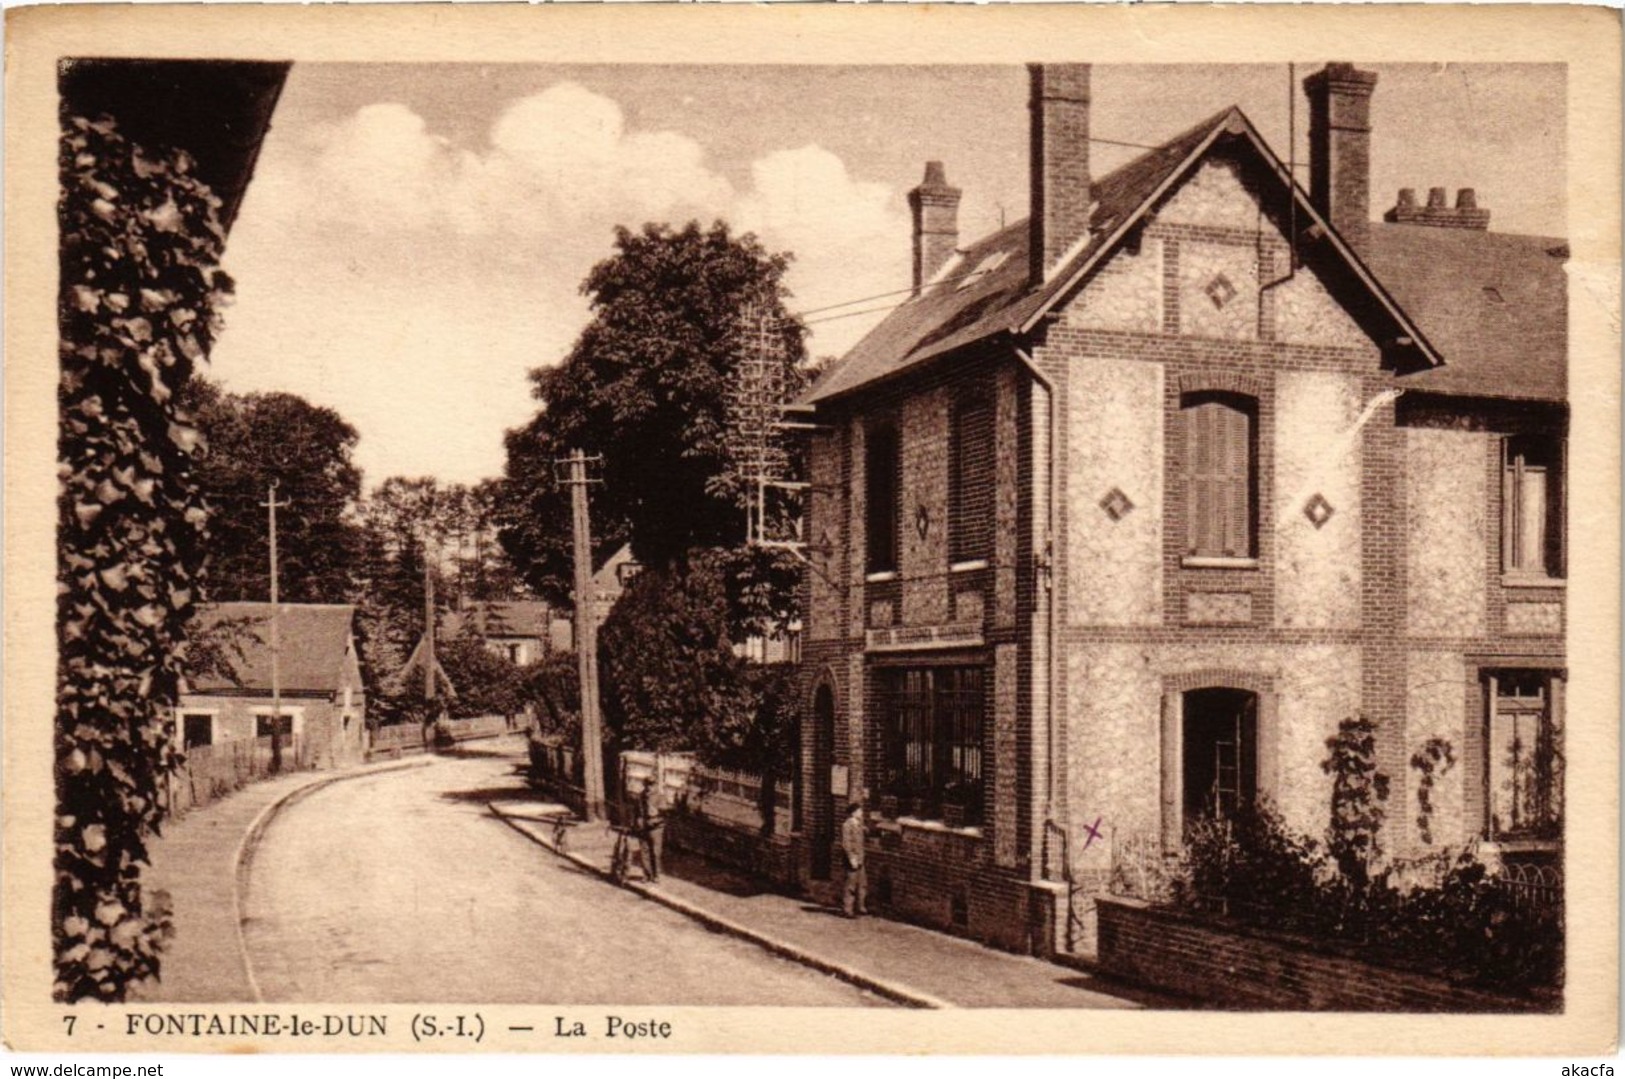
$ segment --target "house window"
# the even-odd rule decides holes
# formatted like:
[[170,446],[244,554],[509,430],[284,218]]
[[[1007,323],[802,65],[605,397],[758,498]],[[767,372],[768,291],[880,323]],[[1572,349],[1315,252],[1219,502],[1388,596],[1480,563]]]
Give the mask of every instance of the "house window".
[[1257,744],[1258,696],[1252,692],[1229,688],[1206,688],[1185,692],[1183,704],[1183,807],[1186,826],[1203,817],[1231,819],[1253,807],[1257,797]]
[[949,509],[950,558],[955,563],[987,559],[991,553],[994,531],[994,435],[993,408],[985,392],[967,393],[957,401],[953,411],[951,426]]
[[[256,738],[268,738],[272,736],[272,715],[268,713],[259,713],[255,715],[256,725]],[[277,725],[283,738],[292,738],[294,731],[293,715],[286,711],[276,717],[279,721]]]
[[1554,692],[1560,682],[1552,673],[1538,670],[1496,670],[1487,674],[1488,726],[1487,749],[1487,835],[1492,840],[1559,840],[1562,832],[1562,781],[1563,761],[1561,719]]
[[213,741],[213,715],[206,713],[187,713],[182,715],[183,749],[190,749],[196,746],[211,745]]
[[882,748],[882,782],[878,789],[882,799],[896,799],[896,813],[926,819],[941,819],[955,825],[979,825],[983,818],[983,736],[985,705],[983,668],[971,666],[884,669],[878,673]]
[[1562,578],[1562,447],[1559,439],[1530,435],[1509,437],[1504,443],[1503,491],[1503,545],[1504,567],[1509,575],[1541,578]]
[[866,501],[867,569],[869,573],[890,572],[897,570],[900,529],[900,460],[898,431],[893,423],[878,423],[869,427],[866,433],[865,462]]
[[1253,558],[1257,494],[1256,403],[1252,398],[1226,393],[1187,394],[1182,401],[1181,420],[1184,432],[1186,551],[1192,557]]

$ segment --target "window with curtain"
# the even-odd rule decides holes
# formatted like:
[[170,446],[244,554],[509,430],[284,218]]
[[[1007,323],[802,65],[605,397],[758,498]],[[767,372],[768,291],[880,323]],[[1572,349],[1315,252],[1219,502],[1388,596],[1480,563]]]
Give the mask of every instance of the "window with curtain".
[[900,542],[900,450],[897,426],[891,422],[877,422],[866,429],[865,457],[867,571],[871,573],[895,571],[898,567],[898,553]]
[[1257,494],[1256,401],[1239,395],[1220,393],[1189,394],[1182,400],[1181,417],[1184,435],[1186,554],[1193,557],[1253,558]]
[[1535,578],[1563,577],[1563,518],[1562,497],[1563,459],[1561,439],[1524,434],[1505,439],[1503,463],[1503,563],[1507,574]]
[[955,404],[951,424],[949,507],[950,559],[956,563],[986,559],[991,557],[994,533],[994,413],[988,392],[984,389],[963,394]]

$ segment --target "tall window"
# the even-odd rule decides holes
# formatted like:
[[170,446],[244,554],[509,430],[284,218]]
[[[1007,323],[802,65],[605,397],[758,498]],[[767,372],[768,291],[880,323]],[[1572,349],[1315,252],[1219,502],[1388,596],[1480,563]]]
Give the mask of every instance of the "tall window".
[[1562,783],[1563,761],[1561,719],[1554,698],[1554,678],[1549,672],[1530,670],[1498,670],[1488,674],[1487,697],[1489,704],[1487,751],[1488,837],[1493,840],[1560,840],[1562,828]]
[[1562,455],[1560,439],[1531,435],[1509,437],[1504,444],[1503,492],[1503,553],[1505,571],[1512,575],[1540,578],[1562,576]]
[[950,558],[955,563],[989,558],[991,554],[994,532],[994,490],[995,482],[993,409],[985,390],[965,394],[956,402],[952,416],[951,435],[949,506]]
[[866,432],[865,467],[866,499],[867,569],[871,573],[897,570],[900,533],[900,461],[898,432],[895,424],[884,422],[870,425]]
[[1191,557],[1253,557],[1257,495],[1256,468],[1256,403],[1250,398],[1224,393],[1189,394],[1182,401],[1181,418],[1184,430],[1185,506],[1187,521],[1186,551]]
[[878,673],[881,704],[882,744],[882,779],[879,794],[897,799],[898,813],[971,825],[982,822],[984,808],[982,750],[985,706],[983,668],[969,666],[882,670]]

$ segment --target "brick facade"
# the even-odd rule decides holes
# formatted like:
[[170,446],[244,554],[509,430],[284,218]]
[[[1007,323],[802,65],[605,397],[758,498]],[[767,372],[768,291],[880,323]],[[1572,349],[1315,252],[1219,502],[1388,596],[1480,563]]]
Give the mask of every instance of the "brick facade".
[[[1434,843],[1457,843],[1483,834],[1486,818],[1485,672],[1508,667],[1562,672],[1563,589],[1559,580],[1512,580],[1502,569],[1503,440],[1524,431],[1562,431],[1562,402],[1520,407],[1408,391],[1415,352],[1338,249],[1292,241],[1285,197],[1253,151],[1233,144],[1209,149],[1149,207],[1138,225],[1016,342],[995,337],[818,403],[808,530],[818,545],[806,661],[841,678],[834,752],[851,785],[830,798],[864,797],[877,821],[869,871],[881,910],[1008,947],[1049,951],[1067,936],[1068,887],[1105,887],[1114,851],[1130,841],[1177,847],[1204,753],[1233,753],[1250,791],[1273,801],[1293,828],[1319,835],[1328,819],[1330,780],[1319,766],[1340,720],[1362,714],[1377,723],[1377,766],[1395,780],[1384,846],[1396,854],[1420,853],[1412,756],[1432,737],[1450,741],[1460,765],[1435,786]],[[986,686],[980,751],[985,813],[973,827],[918,817],[880,791],[894,705],[879,690],[888,669],[953,665],[980,668]],[[1218,558],[1190,545],[1195,460],[1186,410],[1217,395],[1247,416],[1248,548]],[[968,392],[993,395],[995,544],[987,564],[952,564],[948,517],[952,403]],[[865,430],[895,423],[900,442],[900,558],[895,572],[866,572]],[[1323,202],[1357,199],[1371,81],[1344,69],[1331,70]],[[1071,221],[1054,185],[1066,168],[1087,170],[1087,153],[1057,165],[1052,135],[1078,117],[1033,126],[1040,212]],[[1062,107],[1087,106],[1088,88],[1036,78],[1034,109],[1069,85]],[[1034,225],[1032,264],[1051,269],[1053,236]],[[1227,716],[1234,708],[1235,738],[1199,733]]]

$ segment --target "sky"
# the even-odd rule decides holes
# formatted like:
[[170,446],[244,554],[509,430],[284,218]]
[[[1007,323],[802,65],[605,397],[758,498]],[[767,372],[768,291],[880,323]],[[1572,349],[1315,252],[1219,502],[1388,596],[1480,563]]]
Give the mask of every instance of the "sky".
[[[908,287],[911,243],[906,194],[934,158],[964,192],[959,225],[965,242],[1027,214],[1027,74],[1020,66],[772,66],[295,64],[224,255],[238,287],[210,374],[234,392],[285,390],[334,408],[360,431],[356,457],[369,488],[396,474],[470,483],[503,471],[503,433],[535,415],[528,371],[560,362],[590,315],[579,282],[611,250],[615,225],[721,219],[794,256],[791,309],[811,313],[810,355],[841,355],[900,297],[850,303]],[[1392,207],[1398,187],[1474,187],[1495,231],[1564,235],[1565,69],[1560,65],[1364,65],[1379,75],[1372,111],[1372,213]],[[1231,104],[1239,105],[1284,158],[1289,144],[1289,70],[1282,65],[1096,66],[1092,81],[1092,133],[1096,138],[1154,145]],[[1091,153],[1097,176],[1140,151],[1101,143]],[[1307,181],[1307,107],[1296,91],[1298,177]]]

